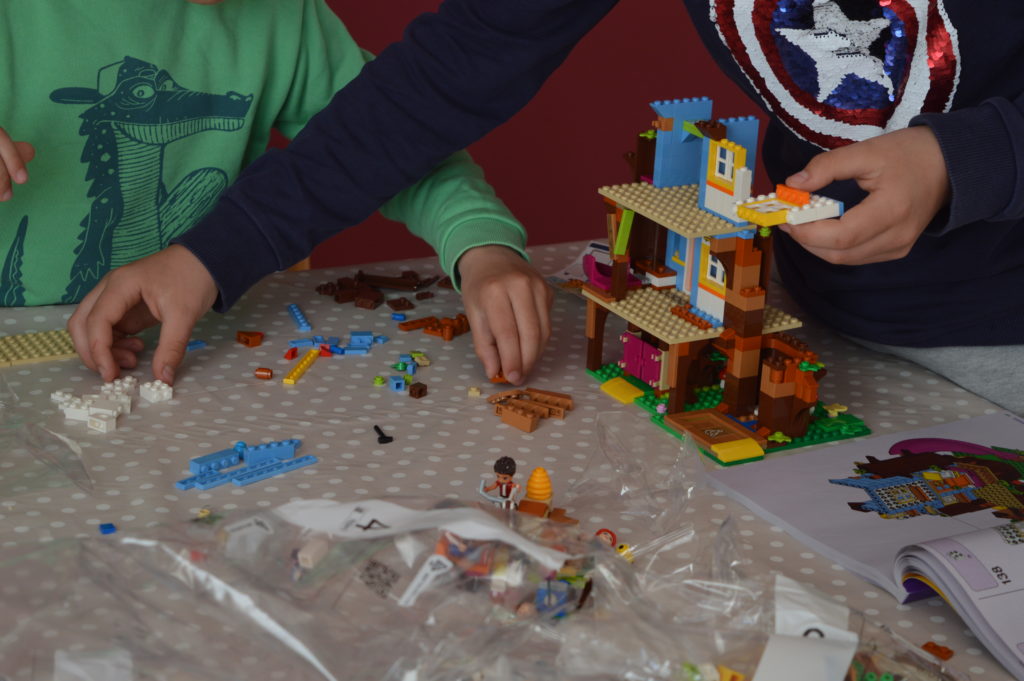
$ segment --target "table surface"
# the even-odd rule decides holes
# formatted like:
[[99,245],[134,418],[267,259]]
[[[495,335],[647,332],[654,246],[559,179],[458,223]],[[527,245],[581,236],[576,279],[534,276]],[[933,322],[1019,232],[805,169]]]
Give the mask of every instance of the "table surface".
[[[102,382],[75,359],[0,369],[0,410],[29,415],[44,427],[78,444],[92,490],[82,489],[54,477],[19,480],[18,451],[0,458],[0,547],[59,538],[96,536],[98,524],[111,522],[127,530],[193,517],[204,505],[220,510],[269,508],[297,498],[355,499],[394,494],[475,497],[479,480],[491,477],[489,462],[502,455],[514,456],[523,472],[540,465],[550,470],[556,489],[579,476],[597,445],[596,416],[603,411],[639,411],[609,399],[585,372],[584,302],[575,295],[561,293],[555,298],[551,345],[530,380],[530,386],[572,394],[577,405],[564,421],[547,420],[531,435],[502,424],[484,399],[467,396],[470,385],[494,393],[474,355],[469,334],[450,341],[397,329],[387,305],[371,311],[337,303],[313,292],[317,284],[354,273],[357,267],[272,275],[256,287],[228,314],[205,316],[192,335],[209,346],[188,354],[169,403],[141,404],[109,434],[90,433],[82,423],[65,422],[48,395],[62,388],[77,394],[92,393]],[[710,523],[733,521],[741,553],[816,588],[884,623],[918,646],[931,639],[956,651],[949,665],[968,678],[1001,681],[1011,678],[940,598],[900,606],[889,595],[820,556],[718,493],[709,494]],[[824,400],[844,403],[877,433],[899,432],[997,411],[994,405],[915,365],[857,347],[807,319],[798,333],[830,368],[821,393]],[[189,458],[229,447],[238,440],[254,443],[294,437],[304,439],[302,452],[320,457],[316,465],[245,487],[225,486],[205,492],[176,490],[173,482],[186,476]],[[294,388],[279,381],[292,363],[282,358],[289,340],[312,335],[298,332],[285,308],[291,302],[300,304],[318,336],[346,336],[357,330],[391,338],[364,356],[321,358]],[[375,375],[390,375],[400,353],[423,350],[433,362],[414,377],[428,386],[429,394],[419,400],[371,384]],[[61,329],[73,307],[4,309],[0,335]],[[577,256],[583,242],[530,248],[534,262],[542,272],[558,272]],[[456,292],[432,287],[436,297],[418,303],[408,316],[453,316],[462,309]],[[436,261],[423,259],[363,266],[368,273],[391,275],[410,268],[424,275],[436,272]],[[234,342],[236,330],[265,331],[263,346],[248,349]],[[629,518],[581,517],[594,527],[611,526],[628,538]],[[795,311],[777,286],[768,299],[775,306]],[[252,376],[257,366],[274,369],[274,380],[262,381]],[[393,443],[378,446],[374,424],[396,438]],[[133,375],[149,381],[149,353]],[[609,322],[610,334],[622,331]],[[48,480],[61,486],[41,487]]]

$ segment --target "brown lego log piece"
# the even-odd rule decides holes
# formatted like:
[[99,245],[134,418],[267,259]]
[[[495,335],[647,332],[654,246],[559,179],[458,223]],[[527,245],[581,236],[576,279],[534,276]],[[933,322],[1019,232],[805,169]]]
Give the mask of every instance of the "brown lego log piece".
[[412,291],[418,290],[426,287],[437,281],[437,276],[423,279],[414,271],[402,271],[398,277],[389,277],[377,275],[369,275],[360,270],[355,277],[355,282],[378,288]]
[[[544,404],[552,409],[556,409],[562,412],[572,410],[574,405],[572,396],[568,394],[540,390],[532,388],[526,388],[525,393],[534,401]],[[556,414],[557,418],[563,418],[563,414]]]
[[539,420],[535,415],[525,413],[517,409],[499,404],[495,406],[495,413],[501,417],[502,422],[528,433],[532,433],[537,427]]
[[496,393],[488,397],[487,401],[492,404],[496,404],[505,401],[505,400],[519,398],[524,392],[518,389],[513,389]]
[[525,413],[530,414],[539,418],[548,418],[552,413],[552,409],[540,403],[535,403],[531,400],[515,399],[510,399],[502,403],[503,406],[521,411]]

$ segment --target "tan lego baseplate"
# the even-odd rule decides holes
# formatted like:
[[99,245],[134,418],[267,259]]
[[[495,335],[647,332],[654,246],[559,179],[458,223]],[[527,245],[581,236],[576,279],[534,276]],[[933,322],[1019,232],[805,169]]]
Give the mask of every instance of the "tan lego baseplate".
[[72,358],[77,356],[69,333],[64,329],[51,331],[4,336],[0,340],[0,367],[11,366]]
[[[689,304],[689,295],[674,289],[654,289],[650,287],[629,291],[621,301],[609,302],[594,296],[584,289],[582,295],[616,315],[650,333],[666,343],[673,344],[719,337],[725,327],[702,329],[671,312],[673,307]],[[763,333],[767,334],[802,327],[800,320],[776,308],[766,305]]]
[[688,238],[723,235],[754,227],[753,225],[737,225],[700,208],[698,201],[698,184],[661,188],[645,183],[634,183],[601,187],[598,193],[613,200],[621,208],[631,210],[652,220],[670,230]]

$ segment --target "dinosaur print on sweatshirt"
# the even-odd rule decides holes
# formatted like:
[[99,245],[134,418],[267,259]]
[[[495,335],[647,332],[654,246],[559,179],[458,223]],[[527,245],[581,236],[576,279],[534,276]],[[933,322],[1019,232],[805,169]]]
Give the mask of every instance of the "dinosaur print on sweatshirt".
[[80,223],[82,228],[63,302],[78,302],[106,272],[163,248],[169,241],[195,224],[211,208],[229,181],[226,171],[211,167],[192,170],[168,190],[164,178],[164,161],[168,145],[205,131],[239,131],[243,126],[254,97],[230,91],[223,95],[200,92],[181,87],[168,73],[153,64],[126,55],[123,60],[100,69],[97,88],[67,87],[52,91],[51,101],[67,105],[87,105],[79,132],[86,139],[81,161],[86,164],[90,210]]

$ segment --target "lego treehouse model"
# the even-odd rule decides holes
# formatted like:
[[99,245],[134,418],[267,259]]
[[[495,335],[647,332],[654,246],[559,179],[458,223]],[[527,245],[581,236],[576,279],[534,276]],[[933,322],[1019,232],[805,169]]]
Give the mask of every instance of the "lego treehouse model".
[[[844,413],[843,405],[821,405],[818,385],[827,373],[814,351],[786,331],[801,327],[801,321],[766,304],[774,226],[784,223],[796,224],[842,215],[841,203],[780,185],[773,195],[750,196],[759,122],[755,117],[712,120],[712,102],[708,97],[654,102],[655,130],[639,135],[637,152],[627,155],[633,168],[633,183],[600,188],[606,205],[610,262],[603,263],[588,255],[584,260],[588,372],[602,383],[602,389],[620,401],[635,403],[652,413],[652,420],[675,435],[690,434],[707,455],[725,465],[760,459],[768,448],[780,449],[868,434],[861,420]],[[609,313],[626,320],[627,330],[621,336],[621,360],[604,364],[604,329]]]

